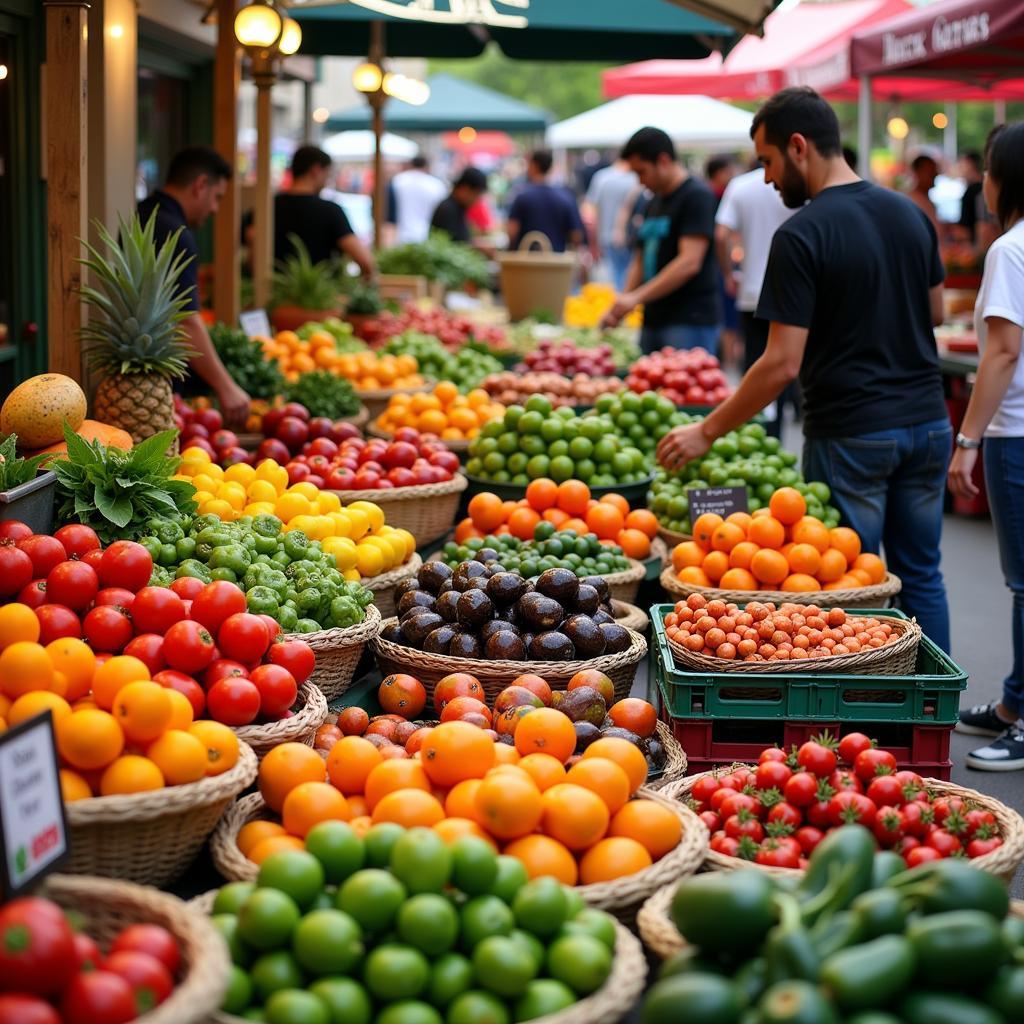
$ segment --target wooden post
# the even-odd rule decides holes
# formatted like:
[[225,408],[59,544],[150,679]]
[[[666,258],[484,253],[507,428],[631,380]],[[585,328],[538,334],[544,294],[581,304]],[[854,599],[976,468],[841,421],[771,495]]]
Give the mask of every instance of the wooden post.
[[214,72],[214,147],[231,167],[233,173],[214,219],[214,311],[218,320],[233,325],[237,322],[239,307],[240,277],[239,255],[241,219],[237,145],[238,113],[238,92],[241,73],[241,54],[234,35],[234,22],[239,0],[216,0],[218,33]]
[[[384,128],[383,107],[386,99],[382,84],[376,93],[368,94],[372,112],[372,127],[375,139],[373,199],[372,203],[374,223],[374,244],[377,249],[381,249],[385,211],[386,193],[383,172],[382,143]],[[384,23],[375,20],[371,25],[369,60],[383,70],[384,48]]]
[[80,331],[84,312],[78,292],[81,283],[80,240],[86,236],[87,18],[89,4],[83,0],[45,0],[46,32],[46,72],[44,118],[46,149],[48,245],[48,341],[49,369],[81,381],[82,371]]
[[251,255],[254,303],[257,308],[265,308],[270,297],[273,244],[273,202],[271,182],[272,114],[271,94],[275,75],[272,58],[256,58],[253,64],[253,76],[257,89],[256,129],[257,133],[256,174],[252,250]]

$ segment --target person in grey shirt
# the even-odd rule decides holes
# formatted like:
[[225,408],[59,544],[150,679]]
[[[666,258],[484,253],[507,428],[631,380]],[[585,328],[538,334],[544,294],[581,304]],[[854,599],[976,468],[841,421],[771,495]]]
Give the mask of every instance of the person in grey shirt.
[[592,179],[584,200],[596,222],[596,257],[607,261],[611,271],[613,284],[617,291],[621,291],[624,285],[626,273],[632,258],[632,252],[619,225],[622,208],[638,187],[638,180],[625,160],[618,158],[614,163],[596,172]]

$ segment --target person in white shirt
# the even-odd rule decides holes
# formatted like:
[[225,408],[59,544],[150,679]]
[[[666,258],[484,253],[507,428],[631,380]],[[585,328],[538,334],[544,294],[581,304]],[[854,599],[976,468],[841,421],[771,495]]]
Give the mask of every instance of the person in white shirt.
[[439,204],[448,194],[447,186],[440,179],[429,173],[426,158],[418,155],[412,159],[408,169],[395,175],[391,181],[394,203],[394,222],[396,226],[396,244],[425,242],[429,234],[432,215]]
[[[716,251],[727,295],[734,298],[742,319],[744,342],[744,372],[749,369],[765,350],[769,329],[769,321],[756,318],[755,313],[766,271],[772,239],[777,228],[797,211],[786,207],[779,193],[765,181],[764,170],[758,169],[733,178],[726,187],[717,211],[715,237]],[[781,434],[782,410],[787,399],[796,405],[795,387],[791,384],[775,403],[775,417],[768,419],[767,428],[775,437]],[[732,254],[733,236],[738,236],[743,252],[739,275],[735,274]]]
[[971,752],[965,760],[970,768],[999,771],[1024,769],[1024,363],[1020,359],[1024,313],[1024,122],[996,128],[989,137],[982,194],[1002,233],[988,250],[974,314],[981,361],[949,470],[949,488],[956,497],[973,498],[979,491],[971,476],[981,449],[989,504],[999,546],[1001,567],[1012,596],[1012,630],[1013,664],[1004,684],[1001,700],[961,710],[958,732],[997,737],[986,746]]

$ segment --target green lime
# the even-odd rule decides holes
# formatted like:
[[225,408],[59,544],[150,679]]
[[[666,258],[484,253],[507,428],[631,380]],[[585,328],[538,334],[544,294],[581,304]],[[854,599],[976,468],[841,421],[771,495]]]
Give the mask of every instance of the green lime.
[[587,907],[577,913],[562,927],[560,935],[588,935],[599,940],[614,952],[616,937],[615,927],[612,918],[606,913],[595,908]]
[[365,853],[363,841],[347,823],[339,821],[322,821],[310,829],[306,837],[306,851],[314,856],[320,863],[327,881],[334,884],[340,883],[362,867],[365,859]]
[[407,897],[406,887],[388,871],[376,868],[368,868],[360,871],[349,877],[340,887],[336,902],[338,909],[348,914],[367,932],[378,933],[390,928],[399,909]]
[[560,439],[550,442],[548,449],[548,455],[552,458],[559,456],[568,456],[570,446],[568,441]]
[[488,893],[496,880],[498,874],[497,855],[489,843],[477,836],[462,836],[451,845],[453,862],[452,883],[455,887],[470,896]]
[[504,425],[509,428],[515,429],[525,409],[520,405],[514,403],[506,408],[504,420]]
[[427,997],[432,1004],[443,1008],[463,992],[471,988],[474,976],[471,963],[467,957],[455,952],[444,954],[433,963]]
[[555,527],[553,523],[543,520],[534,527],[534,541],[540,541],[547,540],[555,534]]
[[539,936],[549,936],[555,934],[565,922],[568,916],[568,904],[564,886],[553,877],[542,877],[531,880],[518,891],[512,904],[512,908],[518,927]]
[[513,431],[507,431],[499,436],[497,440],[497,451],[504,455],[510,455],[518,451],[518,434]]
[[330,1024],[330,1016],[327,1006],[313,994],[296,988],[276,992],[268,999],[264,1008],[264,1013],[267,1024]]
[[[608,434],[610,424],[606,419],[599,417],[585,418],[579,421],[580,429],[580,436],[587,438],[595,444],[595,453],[598,442]],[[613,437],[608,439],[613,447],[618,448]],[[595,454],[596,461],[601,461],[601,457]]]
[[550,460],[546,454],[534,454],[529,460],[526,471],[528,476],[532,479],[539,479],[547,476],[549,470]]
[[256,888],[256,884],[252,882],[231,882],[220,889],[215,898],[211,913],[215,915],[226,914],[237,915],[241,907]]
[[433,958],[451,950],[457,941],[459,929],[459,918],[455,909],[446,897],[430,893],[424,893],[412,897],[399,909],[396,922],[396,930],[400,940]]
[[241,1015],[243,1019],[251,1021],[259,1022],[259,1024],[265,1024],[265,1016],[263,1007],[250,1007],[244,1011]]
[[528,410],[520,419],[517,425],[517,430],[519,434],[539,434],[544,421],[543,415],[536,411]]
[[247,944],[261,950],[272,950],[286,945],[301,916],[300,911],[294,900],[284,892],[269,888],[256,890],[246,902],[239,913],[237,935]]
[[551,459],[549,467],[549,474],[554,481],[561,482],[571,479],[575,471],[575,466],[571,458],[567,456],[558,456]]
[[319,860],[309,852],[297,850],[289,850],[271,854],[261,864],[256,883],[259,889],[275,889],[290,896],[300,909],[307,909],[325,884],[324,870]]
[[808,483],[808,491],[823,505],[827,505],[831,497],[831,491],[828,485],[822,482],[814,481]]
[[505,1004],[489,992],[478,990],[470,990],[457,997],[449,1007],[446,1016],[446,1024],[509,1024],[511,1018]]
[[552,410],[552,406],[550,401],[542,395],[535,394],[530,396],[524,404],[525,409],[529,412],[537,412],[543,417],[551,416]]
[[497,876],[489,891],[507,904],[511,904],[516,894],[529,880],[529,876],[525,867],[521,861],[511,856],[500,855],[496,858]]
[[543,966],[547,951],[543,942],[536,936],[521,929],[514,929],[509,937],[516,942],[532,956],[538,971]]
[[587,907],[586,903],[575,888],[565,886],[564,890],[567,902],[567,919],[573,919],[582,911]]
[[596,990],[605,982],[611,969],[612,955],[607,946],[598,939],[587,935],[574,935],[556,939],[548,949],[547,973],[568,986],[579,995],[587,995]]
[[516,1002],[514,1008],[514,1020],[518,1022],[527,1021],[553,1014],[576,1003],[576,997],[571,989],[559,981],[545,978],[530,981],[522,995]]
[[461,908],[461,935],[463,947],[470,951],[481,941],[491,936],[499,935],[508,936],[515,926],[514,916],[509,906],[496,896],[490,895],[481,895],[470,900]]
[[382,944],[369,953],[364,963],[363,972],[364,981],[371,994],[383,1003],[415,998],[426,988],[430,977],[429,962],[419,951],[399,944]]
[[211,925],[220,933],[228,947],[229,953],[234,964],[244,966],[249,962],[251,955],[238,933],[238,919],[234,914],[218,913],[209,918]]
[[264,1001],[273,993],[281,990],[299,988],[303,985],[302,972],[293,956],[288,951],[281,950],[264,954],[255,961],[250,971],[250,976],[256,997]]
[[540,434],[543,439],[549,443],[559,441],[563,436],[563,421],[558,418],[552,417],[543,421],[540,428]]
[[529,981],[537,975],[538,965],[532,952],[514,938],[496,935],[487,938],[477,944],[473,951],[472,961],[475,975],[479,983],[491,991],[508,998],[518,995]]
[[292,951],[298,963],[308,972],[314,975],[343,974],[349,973],[362,956],[364,951],[361,929],[356,921],[345,912],[335,909],[324,909],[310,912],[297,924],[292,937]]
[[230,1014],[238,1014],[248,1007],[253,995],[253,985],[248,973],[241,967],[236,964],[232,964],[229,970],[227,988],[220,1008]]
[[531,457],[538,455],[545,454],[546,450],[546,442],[538,435],[521,435],[520,440],[520,451]]
[[609,437],[599,437],[595,442],[591,453],[594,460],[599,463],[611,461],[617,451],[617,446],[614,440]]
[[557,409],[553,410],[553,414],[569,423],[576,424],[577,422],[575,410],[571,407],[567,406],[562,406]]
[[596,472],[596,466],[592,460],[588,458],[584,458],[575,462],[575,468],[576,478],[586,482],[590,480]]
[[321,978],[309,986],[309,992],[318,997],[328,1007],[330,1024],[370,1024],[373,1014],[372,1004],[363,986],[355,979],[344,977]]
[[449,848],[441,837],[431,829],[419,827],[409,830],[397,840],[392,850],[390,861],[390,870],[406,887],[410,893],[440,892],[449,881],[452,869],[452,856]]
[[385,1007],[376,1018],[376,1024],[443,1024],[443,1019],[436,1009],[424,1002],[415,1000],[404,1000]]

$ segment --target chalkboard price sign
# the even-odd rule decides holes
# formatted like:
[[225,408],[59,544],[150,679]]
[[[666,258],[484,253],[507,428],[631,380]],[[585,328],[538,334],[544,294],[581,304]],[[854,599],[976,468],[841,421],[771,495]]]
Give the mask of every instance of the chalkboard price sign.
[[745,486],[696,488],[687,491],[691,524],[701,515],[707,513],[715,513],[725,518],[733,512],[748,512],[748,493]]

